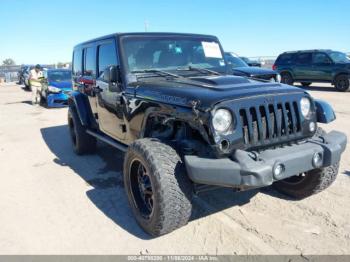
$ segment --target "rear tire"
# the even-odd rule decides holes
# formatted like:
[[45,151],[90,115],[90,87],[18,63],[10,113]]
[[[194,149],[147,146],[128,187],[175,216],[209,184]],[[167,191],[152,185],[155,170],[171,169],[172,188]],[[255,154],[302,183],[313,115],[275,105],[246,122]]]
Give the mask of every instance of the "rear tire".
[[341,76],[337,76],[335,80],[335,87],[338,91],[342,92],[346,92],[349,91],[350,87],[350,83],[349,76],[345,75],[339,75]]
[[[273,185],[276,190],[280,192],[296,199],[302,199],[318,193],[324,190],[330,186],[335,180],[337,176],[339,167],[339,163],[334,164],[334,165],[322,168],[311,170],[303,174],[301,174],[279,181],[275,182]],[[321,128],[318,128],[314,136],[321,136],[325,135],[325,131]]]
[[153,139],[139,139],[130,145],[125,157],[124,164],[124,180],[125,188],[130,205],[137,222],[143,229],[144,231],[153,236],[159,236],[173,231],[187,224],[192,212],[192,185],[186,174],[183,163],[177,153],[172,147]]
[[283,83],[289,85],[293,85],[294,81],[292,76],[291,74],[287,72],[283,72],[282,74],[281,72],[281,83]]
[[68,124],[72,143],[74,152],[79,155],[87,154],[91,154],[95,152],[96,150],[96,142],[97,144],[96,138],[95,138],[90,135],[86,133],[86,128],[82,125],[80,120],[74,107],[69,107],[68,114]]
[[313,83],[309,82],[301,82],[301,84],[303,87],[307,87],[311,85]]

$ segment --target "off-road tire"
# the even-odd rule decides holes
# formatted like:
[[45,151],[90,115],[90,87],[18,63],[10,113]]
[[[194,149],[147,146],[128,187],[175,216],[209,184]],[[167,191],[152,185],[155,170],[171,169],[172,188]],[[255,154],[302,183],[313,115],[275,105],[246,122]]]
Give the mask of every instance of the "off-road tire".
[[[334,165],[322,168],[315,169],[309,171],[304,174],[305,175],[300,182],[296,183],[289,183],[287,179],[275,182],[273,185],[276,190],[291,197],[298,199],[302,199],[318,193],[324,190],[330,186],[335,180],[337,176],[339,167],[339,163],[334,164]],[[325,134],[325,131],[319,127],[316,132],[314,136],[321,136]]]
[[309,82],[301,82],[301,85],[304,87],[308,87],[313,83]]
[[[146,139],[137,140],[129,146],[124,161],[124,182],[125,188],[130,205],[137,222],[145,232],[155,237],[169,233],[187,224],[192,212],[192,196],[193,192],[191,183],[187,176],[183,162],[175,150],[171,147],[154,139]],[[152,184],[153,200],[153,211],[146,219],[142,214],[136,203],[131,183],[132,171],[132,164],[136,161],[141,161],[148,173]]]
[[289,85],[293,85],[294,81],[293,77],[292,76],[289,72],[282,72],[281,75],[281,83],[283,83]]
[[337,76],[334,82],[335,89],[341,92],[346,92],[350,90],[350,83],[349,76],[345,75],[341,75]]
[[77,155],[90,154],[94,153],[96,150],[96,142],[97,144],[96,138],[93,137],[87,133],[86,132],[86,128],[82,125],[75,108],[70,106],[68,112],[68,125],[71,139],[74,151]]

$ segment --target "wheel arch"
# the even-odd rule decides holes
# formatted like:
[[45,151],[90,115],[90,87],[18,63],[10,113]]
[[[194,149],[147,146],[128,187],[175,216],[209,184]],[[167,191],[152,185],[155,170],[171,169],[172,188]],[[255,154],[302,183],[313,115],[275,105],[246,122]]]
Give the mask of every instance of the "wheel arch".
[[286,73],[290,74],[294,79],[295,77],[295,76],[293,72],[291,71],[293,70],[287,69],[281,69],[283,70],[279,71],[280,76],[281,75],[285,73]]
[[342,75],[344,75],[350,77],[350,73],[349,72],[341,71],[342,72],[337,72],[334,76],[332,81],[332,85],[333,83],[334,85],[337,78],[338,77]]
[[71,109],[73,107],[76,111],[80,121],[83,126],[90,126],[93,122],[93,116],[89,102],[87,96],[79,92],[75,91],[74,90],[68,100],[68,104]]
[[148,134],[148,129],[150,121],[155,117],[159,117],[164,119],[165,123],[169,123],[173,125],[176,123],[182,123],[199,132],[203,139],[209,144],[210,144],[208,133],[201,123],[197,122],[195,117],[191,108],[173,108],[173,109],[158,107],[152,107],[147,109],[144,116],[143,121],[141,125],[140,136],[139,138],[145,138],[149,137]]

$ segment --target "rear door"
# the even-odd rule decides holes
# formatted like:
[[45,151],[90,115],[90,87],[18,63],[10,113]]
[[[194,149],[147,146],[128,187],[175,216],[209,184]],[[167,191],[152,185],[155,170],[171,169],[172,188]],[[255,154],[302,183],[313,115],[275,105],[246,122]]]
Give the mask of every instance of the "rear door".
[[315,77],[314,73],[312,69],[312,53],[310,52],[301,52],[296,55],[296,58],[294,70],[294,79],[297,80],[303,80],[310,81],[315,79]]
[[332,79],[332,75],[333,63],[331,59],[326,53],[322,52],[315,52],[313,55],[313,73],[316,79],[316,80],[325,81],[331,81]]
[[125,137],[125,131],[123,108],[121,102],[121,91],[117,91],[109,88],[109,83],[105,82],[103,78],[103,74],[104,70],[110,66],[115,65],[119,65],[119,61],[116,48],[115,39],[111,38],[97,43],[97,48],[98,74],[98,78],[96,82],[96,89],[100,91],[97,94],[97,107],[99,122],[100,129],[105,133],[119,140],[123,140]]
[[96,95],[94,91],[94,88],[96,81],[97,70],[96,65],[96,47],[94,43],[87,44],[89,45],[83,47],[83,53],[82,51],[83,61],[83,68],[82,73],[78,80],[79,89],[85,94],[87,95],[90,103],[91,109],[94,115],[96,116],[97,111],[96,102]]

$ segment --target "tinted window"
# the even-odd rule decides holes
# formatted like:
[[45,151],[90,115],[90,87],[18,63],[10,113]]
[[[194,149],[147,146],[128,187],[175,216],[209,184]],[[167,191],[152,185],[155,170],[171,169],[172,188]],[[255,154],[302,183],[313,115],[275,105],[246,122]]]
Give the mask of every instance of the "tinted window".
[[241,59],[240,58],[229,55],[225,55],[225,57],[227,61],[233,68],[240,67],[248,67],[248,66],[245,61],[244,61]]
[[332,52],[331,51],[330,56],[335,63],[349,63],[350,61],[350,59],[345,53],[339,52],[334,51],[336,52]]
[[279,56],[276,62],[276,64],[290,64],[292,63],[293,55],[294,54],[283,54]]
[[312,59],[312,54],[310,53],[301,53],[297,55],[297,59],[296,59],[298,64],[302,64],[302,65],[306,64],[310,64]]
[[219,43],[212,39],[192,37],[166,37],[160,36],[158,37],[152,37],[142,38],[132,37],[123,39],[122,43],[124,50],[124,59],[126,63],[126,68],[129,72],[134,73],[141,70],[150,69],[175,70],[180,74],[180,70],[185,71],[189,66],[212,69],[219,71],[225,71],[226,67],[222,52]]
[[86,48],[84,53],[85,53],[84,71],[84,75],[87,76],[96,76],[96,57],[95,48],[91,48],[93,47],[89,48]]
[[99,74],[100,76],[103,72],[108,66],[115,65],[117,64],[117,60],[115,47],[113,43],[108,43],[110,44],[103,44],[99,46],[98,65],[99,70]]
[[76,75],[81,75],[82,69],[82,50],[76,50],[74,51],[73,60],[73,73]]
[[71,73],[70,71],[66,71],[56,70],[58,71],[53,70],[52,71],[48,71],[48,77],[47,75],[48,80],[53,82],[70,81],[71,79]]
[[324,64],[330,61],[330,60],[326,54],[322,53],[315,53],[313,59],[313,63],[318,64]]

